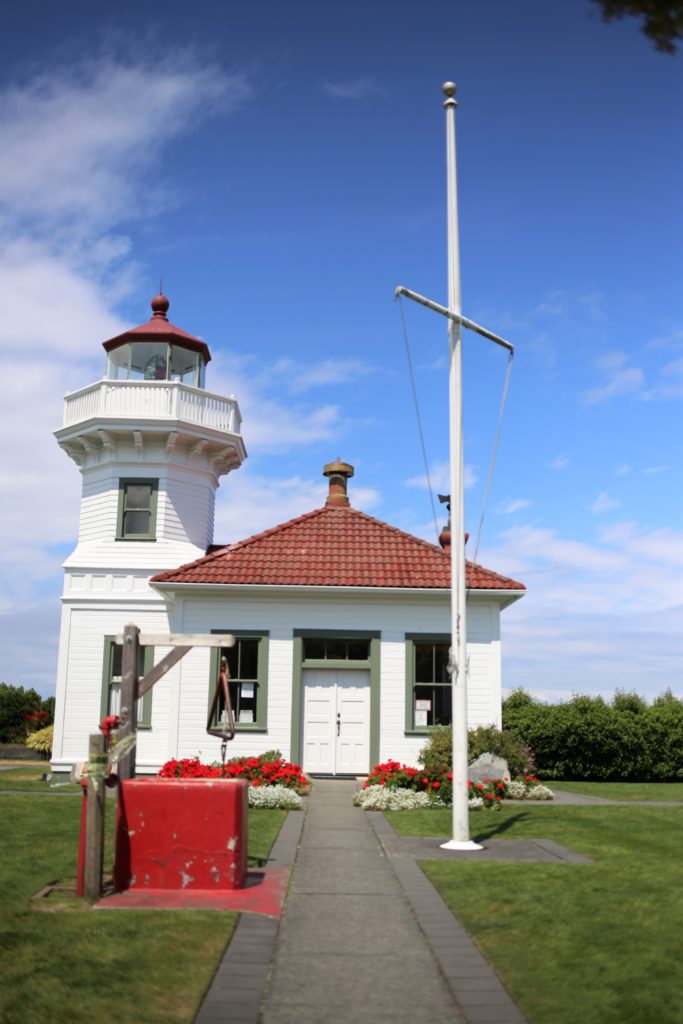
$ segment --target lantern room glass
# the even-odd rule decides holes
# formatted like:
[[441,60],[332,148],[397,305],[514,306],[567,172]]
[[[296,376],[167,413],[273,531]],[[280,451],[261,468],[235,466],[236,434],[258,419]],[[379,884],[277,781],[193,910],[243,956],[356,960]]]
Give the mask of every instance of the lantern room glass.
[[108,379],[117,380],[171,381],[204,389],[204,377],[205,365],[201,353],[166,342],[147,342],[130,342],[119,346],[108,353],[106,375]]

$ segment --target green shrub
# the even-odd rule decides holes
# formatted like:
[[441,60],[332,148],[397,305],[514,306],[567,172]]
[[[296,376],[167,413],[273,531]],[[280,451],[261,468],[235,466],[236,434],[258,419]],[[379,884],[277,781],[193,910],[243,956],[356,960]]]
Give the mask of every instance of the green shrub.
[[503,758],[507,761],[511,776],[524,775],[535,772],[535,758],[529,747],[525,746],[510,732],[503,730],[499,730],[492,726],[481,726],[476,729],[470,730],[468,734],[468,762],[470,763],[482,754],[491,753]]
[[[487,751],[503,758],[507,761],[512,777],[535,772],[533,753],[510,732],[497,730],[494,726],[481,726],[468,732],[468,764]],[[449,771],[452,766],[452,730],[450,726],[434,728],[427,743],[418,756],[418,761],[426,770],[441,773]]]
[[52,751],[54,726],[50,725],[31,734],[26,741],[26,746],[37,751],[45,758],[49,757]]
[[636,694],[618,691],[610,704],[601,698],[575,694],[570,701],[556,706],[542,703],[523,691],[516,690],[503,703],[503,724],[520,742],[533,749],[536,761],[536,772],[546,778],[597,780],[673,780],[683,778],[683,702],[668,691],[650,705]]
[[440,774],[452,769],[452,730],[450,726],[440,726],[433,729],[426,745],[420,752],[418,756],[418,761],[426,770]]

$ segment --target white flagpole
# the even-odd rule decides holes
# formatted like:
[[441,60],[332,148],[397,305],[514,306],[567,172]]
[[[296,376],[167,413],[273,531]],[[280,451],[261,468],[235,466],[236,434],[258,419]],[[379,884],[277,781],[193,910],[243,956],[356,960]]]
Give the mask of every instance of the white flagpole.
[[481,846],[469,839],[468,763],[466,608],[464,501],[464,469],[462,407],[462,316],[458,226],[455,129],[456,85],[447,81],[444,85],[447,137],[448,291],[449,318],[448,323],[449,345],[449,425],[451,513],[451,652],[450,663],[452,694],[453,772],[453,837],[442,848],[457,850],[481,850]]

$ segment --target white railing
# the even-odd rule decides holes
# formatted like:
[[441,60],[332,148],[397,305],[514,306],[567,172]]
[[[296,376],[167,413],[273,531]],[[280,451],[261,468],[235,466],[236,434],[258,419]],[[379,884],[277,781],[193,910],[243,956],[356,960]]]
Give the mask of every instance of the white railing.
[[240,434],[241,418],[236,400],[210,393],[198,388],[177,382],[119,381],[104,379],[65,396],[64,427],[102,417],[144,420],[150,419],[181,420],[222,431]]

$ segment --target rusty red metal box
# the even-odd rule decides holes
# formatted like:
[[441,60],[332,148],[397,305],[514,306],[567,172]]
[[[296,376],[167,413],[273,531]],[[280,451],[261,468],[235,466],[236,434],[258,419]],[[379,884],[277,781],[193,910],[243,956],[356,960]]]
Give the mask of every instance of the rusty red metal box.
[[154,779],[125,780],[120,787],[117,816],[114,882],[116,889],[210,890],[215,891],[244,888],[247,871],[248,784],[243,780],[197,779]]

